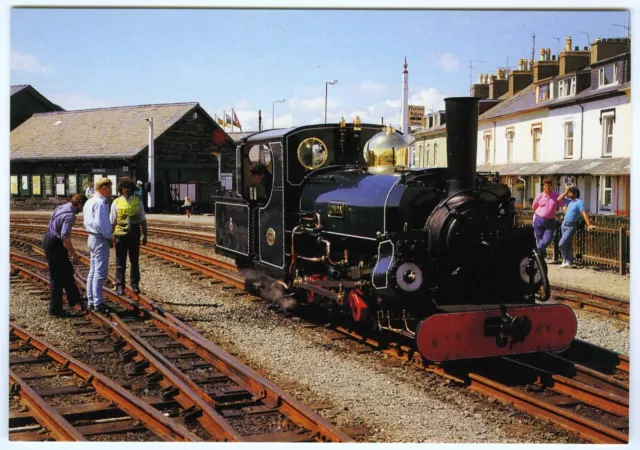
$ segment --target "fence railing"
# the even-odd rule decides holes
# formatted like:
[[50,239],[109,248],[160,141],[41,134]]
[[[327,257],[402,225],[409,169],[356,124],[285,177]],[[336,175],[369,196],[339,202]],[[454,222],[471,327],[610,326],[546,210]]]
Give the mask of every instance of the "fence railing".
[[[573,238],[574,259],[584,264],[596,265],[619,270],[620,275],[625,275],[630,269],[630,219],[625,217],[589,214],[589,219],[596,228],[589,232],[585,229],[578,229]],[[547,247],[547,256],[557,261],[561,258],[558,246],[561,234],[560,226],[563,216],[558,213],[558,228],[555,233],[553,245]],[[533,210],[516,210],[516,226],[533,230],[532,224],[533,216]]]

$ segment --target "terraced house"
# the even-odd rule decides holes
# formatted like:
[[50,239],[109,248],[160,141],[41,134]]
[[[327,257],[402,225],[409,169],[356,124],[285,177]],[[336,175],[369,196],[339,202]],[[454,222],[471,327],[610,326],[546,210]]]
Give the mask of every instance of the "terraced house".
[[[580,189],[589,213],[629,216],[630,210],[631,96],[629,39],[597,39],[587,48],[572,47],[571,38],[567,36],[564,49],[559,56],[551,55],[550,49],[540,49],[540,61],[520,59],[516,69],[507,72],[499,68],[497,75],[481,74],[478,82],[472,86],[472,96],[480,97],[479,112],[477,170],[499,172],[502,181],[512,188],[519,207],[530,208],[532,198],[542,190],[542,180],[548,177],[555,180],[555,190],[562,191],[566,183],[574,184]],[[432,122],[416,133],[416,167],[446,166],[446,125]]]
[[542,49],[540,61],[511,73],[510,78],[530,76],[532,83],[479,116],[478,170],[500,171],[502,181],[513,188],[519,204],[526,207],[534,196],[541,191],[543,178],[549,177],[556,180],[556,190],[563,190],[566,183],[574,184],[580,189],[586,206],[591,213],[629,215],[630,203],[630,113],[630,56],[628,39],[597,39],[588,50],[571,49],[571,37],[566,38],[566,47],[557,59],[550,56],[550,49]]

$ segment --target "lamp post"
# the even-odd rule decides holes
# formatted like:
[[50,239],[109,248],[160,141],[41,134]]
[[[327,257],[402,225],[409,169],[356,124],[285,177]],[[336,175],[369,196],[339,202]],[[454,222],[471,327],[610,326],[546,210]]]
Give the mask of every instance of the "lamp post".
[[327,122],[327,106],[328,90],[328,86],[329,84],[334,85],[338,82],[337,78],[336,80],[326,82],[325,85],[325,125]]
[[155,166],[154,143],[153,122],[153,118],[144,119],[148,122],[149,130],[148,159],[148,182],[150,186],[148,194],[148,203],[147,205],[150,213],[155,207]]
[[275,127],[274,125],[275,113],[275,103],[283,103],[287,100],[285,99],[281,99],[283,100],[277,100],[273,102],[272,107],[272,129],[276,128]]

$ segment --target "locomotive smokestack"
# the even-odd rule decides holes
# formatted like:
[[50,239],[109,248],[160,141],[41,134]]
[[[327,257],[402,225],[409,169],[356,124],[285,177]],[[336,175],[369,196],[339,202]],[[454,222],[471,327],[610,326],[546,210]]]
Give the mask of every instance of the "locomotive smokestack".
[[479,99],[474,97],[452,97],[445,99],[447,142],[447,157],[449,174],[448,187],[448,194],[451,195],[474,186],[476,173],[478,116],[478,107]]

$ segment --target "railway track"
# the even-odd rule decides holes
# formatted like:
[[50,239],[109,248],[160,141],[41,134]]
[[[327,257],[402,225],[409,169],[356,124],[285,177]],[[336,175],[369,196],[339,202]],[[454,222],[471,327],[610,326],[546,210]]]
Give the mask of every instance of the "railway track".
[[[210,234],[187,232],[163,229],[158,227],[154,223],[154,226],[149,226],[148,229],[149,236],[154,236],[154,235],[193,241],[203,244],[215,245],[215,236]],[[13,228],[19,228],[25,231],[44,232],[49,221],[32,221],[28,224],[26,224],[13,222],[9,225]],[[82,231],[81,225],[76,224],[73,231]]]
[[[592,442],[605,443],[623,443],[628,441],[628,384],[629,360],[626,355],[619,355],[581,341],[575,341],[568,350],[561,353],[545,353],[514,358],[493,358],[491,364],[471,363],[473,367],[466,364],[433,364],[425,360],[409,345],[383,341],[374,336],[364,336],[339,325],[336,331],[375,348],[469,387],[473,390],[498,399],[534,416],[551,420]],[[198,265],[208,264],[215,265],[217,260],[200,255]],[[197,270],[204,275],[216,278],[216,272],[207,272],[190,263],[189,270]],[[191,255],[171,257],[171,262],[180,264]],[[228,283],[241,290],[241,278],[235,274],[234,279],[237,283]],[[174,249],[165,253],[181,254],[182,250]],[[157,252],[158,257],[166,257]],[[220,277],[219,281],[228,282]]]
[[[305,406],[300,404],[283,391],[205,339],[195,330],[164,311],[145,296],[137,296],[129,291],[136,300],[118,296],[111,290],[105,288],[105,296],[110,306],[116,311],[107,317],[91,312],[87,314],[86,319],[76,321],[76,325],[83,327],[77,330],[100,344],[100,354],[113,355],[119,354],[123,362],[131,364],[129,374],[143,377],[134,384],[140,389],[155,385],[164,398],[173,400],[178,409],[177,416],[191,426],[203,440],[259,442],[337,442],[352,441],[348,435],[336,429]],[[31,280],[43,284],[48,282],[43,274],[33,270],[45,271],[46,264],[30,257],[11,253],[12,268]],[[30,265],[34,270],[26,269],[24,265]],[[83,285],[83,279],[78,277],[79,284]]]

